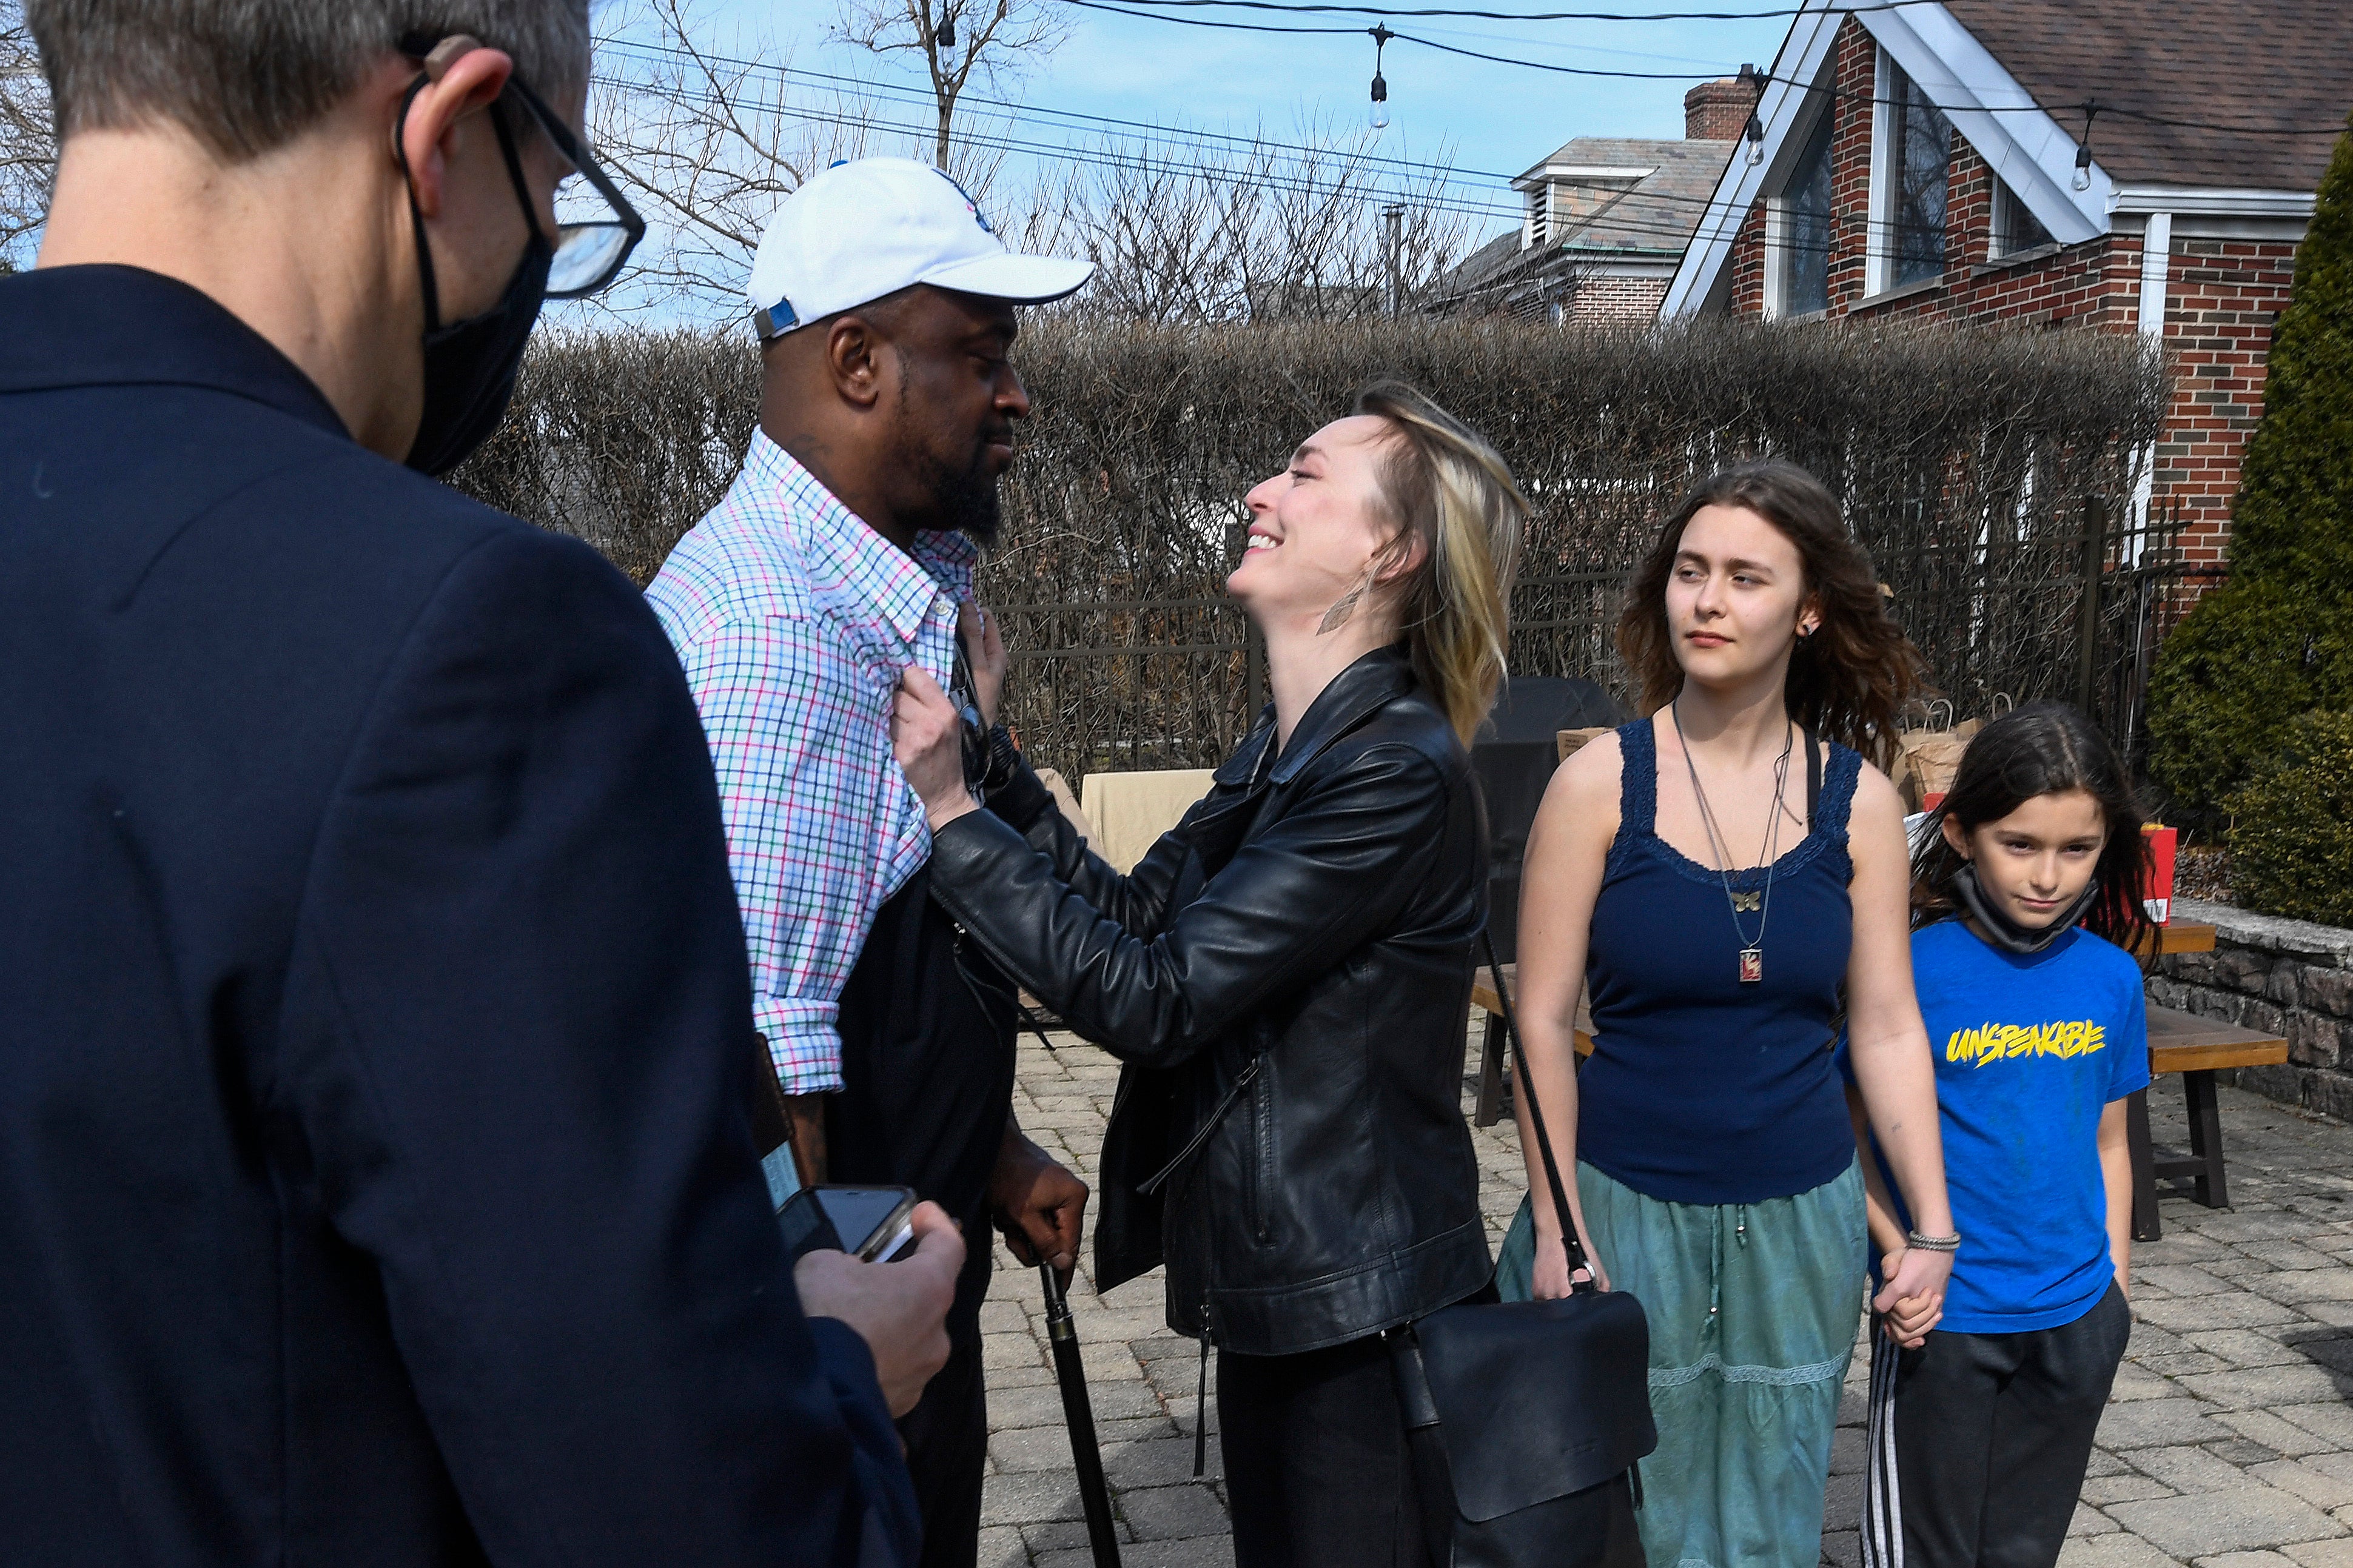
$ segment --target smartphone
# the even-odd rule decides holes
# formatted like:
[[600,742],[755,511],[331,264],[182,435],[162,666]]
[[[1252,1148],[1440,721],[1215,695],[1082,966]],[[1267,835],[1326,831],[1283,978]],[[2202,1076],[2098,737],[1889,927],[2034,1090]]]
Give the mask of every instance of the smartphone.
[[912,1212],[919,1200],[913,1189],[902,1186],[819,1185],[801,1188],[791,1194],[776,1212],[790,1257],[796,1260],[809,1251],[825,1248],[845,1251],[867,1261],[894,1259],[912,1240]]

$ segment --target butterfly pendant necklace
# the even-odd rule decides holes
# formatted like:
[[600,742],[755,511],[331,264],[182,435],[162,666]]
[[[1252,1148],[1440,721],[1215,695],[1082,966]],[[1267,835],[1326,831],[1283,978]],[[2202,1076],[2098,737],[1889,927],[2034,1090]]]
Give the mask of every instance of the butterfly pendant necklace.
[[[1727,840],[1720,832],[1681,727],[1678,700],[1671,705],[1671,716],[1684,759],[1704,828],[1707,833],[1738,943],[1737,977],[1742,984],[1760,984],[1764,974],[1764,941],[1767,924],[1788,769],[1794,742],[1794,728],[1786,729],[1784,746],[1775,765],[1775,792],[1765,840],[1759,852],[1766,873],[1763,889],[1734,889],[1728,867],[1731,857]],[[1758,915],[1757,936],[1751,942],[1742,917],[1746,912]]]

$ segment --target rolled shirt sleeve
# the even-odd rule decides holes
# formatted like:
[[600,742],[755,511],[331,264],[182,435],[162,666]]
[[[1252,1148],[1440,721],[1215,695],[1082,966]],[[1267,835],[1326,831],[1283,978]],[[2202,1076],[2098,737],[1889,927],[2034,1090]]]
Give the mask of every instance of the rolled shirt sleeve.
[[[766,1038],[783,1089],[793,1094],[836,1090],[842,1085],[838,1001],[879,907],[929,852],[928,829],[896,764],[875,766],[871,695],[859,689],[868,672],[832,642],[839,634],[820,616],[778,615],[718,624],[679,644],[678,651],[700,710],[719,786],[734,882],[754,977],[755,1026]],[[877,855],[878,824],[896,823],[894,854]]]

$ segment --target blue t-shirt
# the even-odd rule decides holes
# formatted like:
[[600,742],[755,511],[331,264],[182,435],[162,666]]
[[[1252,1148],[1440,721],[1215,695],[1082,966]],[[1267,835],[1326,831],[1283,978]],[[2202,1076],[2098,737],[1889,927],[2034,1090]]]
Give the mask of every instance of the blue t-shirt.
[[2039,954],[2014,956],[1986,944],[1957,920],[1947,920],[1913,934],[1915,989],[1934,1054],[1947,1192],[1961,1243],[1940,1329],[1978,1333],[2028,1331],[2070,1323],[2099,1303],[2114,1276],[2096,1133],[2105,1106],[2149,1083],[2143,976],[2128,953],[2080,928]]

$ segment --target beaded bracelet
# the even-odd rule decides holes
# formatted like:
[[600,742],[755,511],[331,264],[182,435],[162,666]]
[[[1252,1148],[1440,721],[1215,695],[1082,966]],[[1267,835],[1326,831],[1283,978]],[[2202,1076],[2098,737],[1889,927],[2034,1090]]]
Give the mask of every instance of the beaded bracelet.
[[1918,1250],[1945,1253],[1953,1253],[1957,1251],[1962,1238],[1957,1233],[1940,1237],[1927,1237],[1915,1230],[1908,1233],[1906,1239],[1908,1247]]

